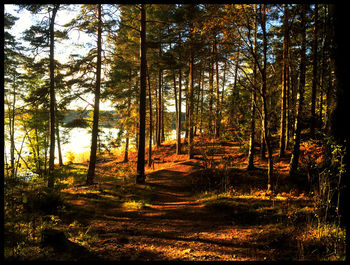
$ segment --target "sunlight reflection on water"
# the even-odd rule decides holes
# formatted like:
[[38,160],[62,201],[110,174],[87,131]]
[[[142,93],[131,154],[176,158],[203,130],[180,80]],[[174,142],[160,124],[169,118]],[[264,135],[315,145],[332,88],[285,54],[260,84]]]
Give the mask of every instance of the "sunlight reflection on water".
[[[64,163],[68,161],[67,157],[67,153],[70,152],[77,154],[86,152],[90,152],[91,144],[91,130],[87,128],[74,128],[69,131],[68,142],[64,143],[61,143],[62,158]],[[105,136],[110,135],[112,139],[116,139],[118,134],[119,129],[115,128],[104,128],[100,128],[101,132],[99,134],[100,138],[104,144],[108,144],[108,142]],[[16,149],[19,151],[23,135],[25,134],[18,129],[16,132]],[[166,140],[171,140],[176,138],[176,130],[173,130],[165,135]],[[5,143],[5,151],[8,160],[11,152],[9,150],[10,146],[8,140]],[[22,155],[26,156],[30,150],[25,144],[22,151]],[[55,155],[55,162],[58,163],[58,150],[56,142]],[[123,143],[126,141],[123,137],[121,147],[123,147]],[[185,132],[182,132],[180,136],[185,137]],[[129,143],[132,147],[134,143],[133,140]],[[60,130],[60,137],[62,137],[62,127]],[[146,136],[146,143],[148,143],[148,139]]]

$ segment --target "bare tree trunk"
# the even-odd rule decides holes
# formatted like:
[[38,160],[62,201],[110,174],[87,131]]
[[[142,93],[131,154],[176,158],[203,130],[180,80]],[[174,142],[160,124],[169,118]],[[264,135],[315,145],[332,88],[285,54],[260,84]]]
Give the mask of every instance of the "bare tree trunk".
[[60,141],[59,126],[58,121],[55,123],[57,124],[56,129],[57,145],[58,149],[59,165],[59,166],[63,166],[63,159],[62,154]]
[[240,47],[237,48],[237,53],[235,65],[234,81],[232,91],[232,95],[231,112],[231,118],[230,120],[231,124],[230,124],[233,129],[234,127],[234,122],[233,118],[235,111],[236,98],[239,96],[235,95],[237,89],[237,83],[239,79],[238,74],[239,63],[240,51]]
[[152,104],[151,91],[150,76],[147,62],[146,61],[147,73],[148,84],[149,108],[149,139],[148,158],[148,166],[151,167],[152,163],[152,140],[153,130],[152,111]]
[[298,92],[298,105],[295,123],[294,142],[293,150],[290,163],[290,168],[289,175],[294,176],[297,170],[300,151],[301,121],[301,114],[303,106],[305,83],[306,60],[305,56],[306,46],[306,32],[305,22],[306,6],[304,3],[301,8],[302,8],[301,13],[301,25],[302,29],[301,51],[300,58],[301,56],[300,65],[300,78]]
[[286,4],[284,7],[284,16],[283,29],[284,33],[283,48],[283,53],[282,74],[282,92],[281,99],[282,97],[281,116],[280,137],[280,144],[279,157],[283,157],[285,153],[285,148],[286,128],[286,115],[287,109],[286,111],[287,99],[287,85],[288,75],[287,77],[288,65],[287,61],[288,59],[288,52],[287,39],[289,35],[288,28],[289,27],[288,22],[288,7]]
[[218,61],[217,42],[215,37],[214,40],[215,57],[216,83],[216,110],[215,134],[215,138],[219,138],[220,136],[220,127],[221,123],[220,114],[220,105],[221,105],[220,101],[219,82],[219,66]]
[[[59,162],[59,166],[63,166],[63,161],[61,147],[60,141],[59,126],[58,118],[56,120],[56,130],[57,144],[58,150]],[[55,103],[56,118],[57,117],[58,117],[58,113],[57,104]]]
[[179,91],[178,108],[177,126],[177,141],[176,150],[176,154],[181,154],[181,121],[182,117],[181,113],[182,97],[182,92],[181,94],[182,86],[182,77],[181,68],[179,68]]
[[95,169],[96,162],[97,156],[96,156],[98,140],[99,111],[100,90],[101,82],[101,55],[102,29],[101,8],[101,4],[98,4],[97,13],[98,17],[97,42],[97,54],[96,77],[95,98],[94,107],[93,120],[92,135],[91,146],[89,166],[86,181],[86,185],[91,185],[94,183]]
[[146,70],[147,66],[146,55],[146,13],[144,4],[141,4],[141,8],[140,10],[141,14],[140,37],[140,93],[139,116],[140,120],[139,125],[139,146],[138,151],[137,170],[136,183],[141,184],[145,183],[145,174],[144,170],[145,162],[145,131],[146,109]]
[[[254,87],[251,93],[251,116],[249,144],[248,159],[248,165],[247,169],[250,170],[254,169],[254,162],[255,146],[254,142],[255,134],[255,122],[256,102],[256,94],[255,90],[257,86],[257,62],[254,63],[253,72],[253,77]],[[255,6],[255,11],[254,32],[254,53],[258,52],[257,51],[257,26],[256,5]]]
[[204,97],[204,73],[203,71],[202,86],[201,92],[200,94],[201,98],[200,103],[200,120],[199,127],[200,133],[202,136],[203,124],[203,113]]
[[[159,68],[158,73],[158,112],[157,121],[158,126],[157,135],[157,146],[160,146],[161,144],[161,139],[162,121],[162,82],[162,70],[163,69]],[[161,43],[160,45],[159,50],[159,54],[161,57],[161,51],[162,53],[161,47]]]
[[[323,36],[322,45],[322,54],[321,65],[320,84],[320,91],[321,93],[320,98],[320,102],[319,121],[320,121],[319,126],[320,131],[323,127],[323,96],[325,84],[326,63],[326,58],[325,54],[326,48],[326,21],[324,21],[323,33],[324,32],[325,32]],[[325,8],[325,14],[326,12],[326,6]]]
[[[126,137],[124,153],[124,158],[123,162],[125,163],[129,161],[128,158],[129,138],[130,140],[129,133],[129,128],[127,128],[126,131]],[[131,97],[128,97],[128,99],[127,104],[128,102],[127,109],[127,114],[128,118],[130,118],[131,106]],[[131,70],[130,68],[129,76],[129,80],[130,90],[131,88]]]
[[311,137],[315,137],[316,117],[316,113],[315,109],[316,105],[317,81],[317,72],[318,62],[317,64],[318,56],[317,48],[318,44],[318,4],[315,4],[314,19],[314,28],[313,45],[312,49],[313,57],[313,74],[312,85],[311,106],[311,122],[310,133]]
[[155,95],[155,100],[156,104],[155,113],[156,118],[155,121],[156,125],[155,123],[155,142],[157,145],[158,147],[158,127],[159,129],[158,118],[158,91],[156,87],[155,92],[156,92]]
[[189,118],[189,101],[188,103],[189,95],[189,82],[188,78],[184,80],[186,81],[185,84],[186,97],[185,100],[185,140],[184,143],[185,141],[188,145],[189,124],[188,126]]
[[267,49],[266,24],[266,13],[265,6],[264,3],[261,7],[262,10],[261,15],[261,25],[263,37],[263,57],[262,80],[262,93],[263,109],[262,113],[263,119],[263,130],[264,138],[268,155],[268,173],[267,190],[271,190],[271,181],[273,173],[272,149],[270,142],[270,138],[268,128],[268,117],[267,104],[266,85],[267,87],[266,73],[267,57],[266,59]]
[[165,141],[165,135],[164,118],[165,109],[164,100],[164,88],[162,84],[162,95],[163,95],[161,107],[161,143]]
[[[11,176],[12,178],[16,177],[15,170],[15,158],[14,154],[15,150],[15,118],[16,112],[15,114],[16,102],[16,85],[14,85],[13,95],[13,99],[12,114],[9,108],[9,113],[10,133],[10,154],[11,172]],[[16,80],[14,80],[14,83],[16,83]],[[17,76],[13,77],[16,78],[16,77]]]
[[56,4],[52,12],[52,16],[50,20],[49,36],[50,40],[50,64],[49,68],[50,74],[50,93],[49,91],[50,99],[50,147],[49,166],[49,170],[48,187],[53,189],[54,185],[54,178],[53,173],[54,169],[55,149],[55,95],[54,72],[55,68],[54,61],[54,28],[55,18],[60,4]]
[[[290,123],[291,117],[290,119],[291,113],[291,109],[290,111],[291,105],[290,95],[291,85],[290,71],[289,58],[289,54],[288,57],[287,61],[288,63],[286,75],[287,82],[286,91],[286,123],[285,128],[286,126],[285,139],[285,149],[288,149],[289,147],[290,129]],[[289,47],[289,43],[287,43],[287,47]]]
[[201,85],[202,75],[202,67],[200,63],[199,76],[198,85],[199,87],[197,95],[196,110],[196,123],[194,131],[194,136],[198,135],[197,134],[197,132],[199,125],[199,111],[200,95],[203,93],[201,92],[203,88]]
[[213,120],[213,84],[214,68],[213,55],[213,51],[209,59],[209,110],[208,121],[208,125],[209,135],[213,135],[213,130],[212,126]]
[[194,63],[193,38],[192,40],[193,28],[192,21],[190,21],[190,45],[189,66],[190,66],[189,73],[189,97],[188,101],[189,105],[189,120],[188,124],[189,128],[188,149],[188,156],[190,160],[194,157],[193,150],[193,100],[194,80]]
[[129,135],[126,136],[125,146],[124,153],[124,157],[123,162],[126,163],[130,160],[128,160],[128,156],[129,140]]

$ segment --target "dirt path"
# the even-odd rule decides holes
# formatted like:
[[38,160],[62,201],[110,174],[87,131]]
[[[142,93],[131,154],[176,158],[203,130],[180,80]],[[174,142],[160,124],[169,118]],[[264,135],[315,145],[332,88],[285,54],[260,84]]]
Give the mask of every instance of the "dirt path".
[[120,208],[96,209],[96,216],[90,223],[90,228],[98,234],[98,239],[93,248],[101,258],[109,260],[233,260],[258,260],[271,259],[273,253],[262,244],[255,241],[255,234],[259,226],[243,225],[236,225],[229,212],[210,210],[195,200],[191,186],[191,179],[187,176],[196,169],[194,161],[186,161],[167,169],[154,172],[147,176],[146,181],[153,191],[151,206],[140,210],[124,210]]

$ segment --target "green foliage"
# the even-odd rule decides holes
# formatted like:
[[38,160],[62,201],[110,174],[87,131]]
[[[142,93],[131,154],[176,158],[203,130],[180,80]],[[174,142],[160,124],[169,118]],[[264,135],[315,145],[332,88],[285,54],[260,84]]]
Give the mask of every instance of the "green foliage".
[[315,202],[317,206],[319,223],[324,224],[328,222],[335,222],[339,225],[341,224],[341,220],[344,213],[344,204],[343,200],[344,186],[344,174],[346,173],[344,159],[346,152],[346,148],[342,145],[336,144],[332,138],[325,137],[325,142],[326,146],[324,163],[318,175],[318,180],[316,188],[316,195]]

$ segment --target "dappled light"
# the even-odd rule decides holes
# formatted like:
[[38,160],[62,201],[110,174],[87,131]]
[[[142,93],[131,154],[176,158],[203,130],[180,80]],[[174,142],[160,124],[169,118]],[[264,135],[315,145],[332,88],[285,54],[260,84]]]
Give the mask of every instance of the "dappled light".
[[347,252],[346,201],[349,166],[350,132],[345,126],[350,105],[346,67],[344,31],[338,29],[348,19],[337,4],[207,4],[55,4],[5,4],[4,12],[4,258],[6,262],[28,261],[36,263],[47,262],[200,261],[346,261]]

